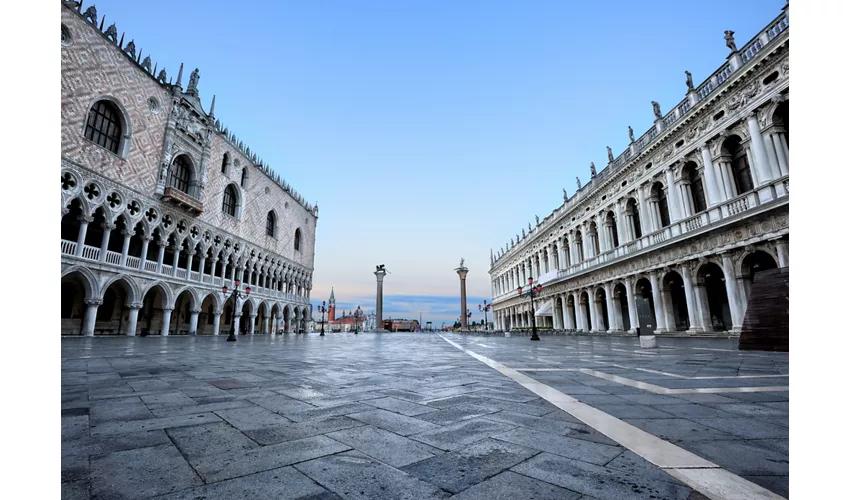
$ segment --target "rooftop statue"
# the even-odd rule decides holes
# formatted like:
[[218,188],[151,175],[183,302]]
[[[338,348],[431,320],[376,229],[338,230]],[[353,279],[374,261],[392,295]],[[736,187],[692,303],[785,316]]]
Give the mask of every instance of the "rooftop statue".
[[97,23],[97,11],[95,5],[92,5],[84,12],[83,17],[89,22],[96,25]]
[[689,92],[694,90],[694,86],[691,73],[689,71],[685,71],[686,79],[686,84]]
[[614,158],[612,150],[610,146],[606,146],[607,150],[608,158],[609,163],[614,161]]
[[580,191],[581,188],[581,183],[579,177],[576,177],[577,186]]
[[595,177],[597,174],[596,170],[595,165],[592,161],[590,165],[591,175],[593,177]]
[[464,268],[464,263],[465,259],[463,258],[461,258],[459,268]]
[[630,142],[635,142],[633,130],[631,126],[629,126],[628,129],[629,136]]
[[197,93],[197,88],[199,77],[199,70],[197,67],[190,75],[187,92],[192,92]]
[[653,108],[653,112],[656,118],[657,119],[661,119],[662,115],[659,103],[655,101],[651,101],[652,106]]
[[539,216],[535,215],[536,223],[538,226],[540,223]]
[[566,202],[568,201],[568,197],[567,192],[565,188],[561,188],[563,189],[563,196],[564,202]]
[[385,272],[385,265],[383,264],[376,266],[376,272]]
[[726,30],[724,38],[726,42],[726,46],[733,52],[737,52],[737,48],[734,37],[734,31]]

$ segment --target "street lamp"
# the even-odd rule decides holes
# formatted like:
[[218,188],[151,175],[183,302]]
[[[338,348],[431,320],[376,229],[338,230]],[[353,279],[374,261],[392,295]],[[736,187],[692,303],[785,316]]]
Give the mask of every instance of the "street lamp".
[[[234,281],[235,287],[231,295],[233,297],[234,305],[233,314],[231,320],[231,332],[227,339],[228,342],[234,342],[238,340],[235,334],[235,324],[236,310],[238,306],[238,299],[243,297],[242,293],[239,289],[240,283],[239,279]],[[225,303],[227,300],[228,288],[226,285],[222,287],[222,292],[225,298]],[[246,286],[244,294],[246,298],[250,295],[251,288]]]
[[[532,331],[532,335],[530,340],[535,341],[541,340],[537,334],[535,318],[534,301],[534,295],[539,294],[542,290],[542,285],[533,286],[533,278],[529,277],[528,280],[529,289],[527,293],[531,300],[531,309]],[[517,290],[519,295],[522,296],[523,294],[523,288],[521,285]]]
[[479,311],[483,311],[485,316],[485,331],[489,330],[488,329],[487,312],[492,306],[492,304],[487,304],[487,302],[485,298],[482,308],[482,305],[478,305]]
[[323,301],[321,306],[316,307],[322,314],[322,323],[320,336],[325,336],[324,330],[325,320],[324,322],[324,317],[325,313],[327,310],[325,306],[326,302],[324,301]]

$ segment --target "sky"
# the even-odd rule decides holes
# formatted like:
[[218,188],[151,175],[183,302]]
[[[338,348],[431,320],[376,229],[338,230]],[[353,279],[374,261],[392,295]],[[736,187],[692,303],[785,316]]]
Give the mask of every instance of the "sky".
[[658,101],[664,114],[686,96],[684,71],[689,69],[697,86],[726,61],[725,30],[733,30],[740,48],[781,12],[786,0],[714,0],[709,7],[699,2],[555,1],[287,1],[196,2],[96,0],[97,10],[156,64],[174,78],[181,63],[200,70],[199,92],[206,109],[215,93],[217,117],[309,201],[320,205],[311,300],[318,305],[334,288],[338,309],[375,309],[375,265],[385,264],[384,316],[453,322],[459,315],[459,280],[454,270],[466,258],[468,306],[477,322],[483,317],[476,306],[490,299],[489,257],[538,216],[544,217],[563,204],[563,187],[571,196],[576,190],[576,177],[587,183],[592,160],[600,171],[607,162],[606,145],[618,155],[628,146],[628,125],[638,138],[653,125],[651,101]]

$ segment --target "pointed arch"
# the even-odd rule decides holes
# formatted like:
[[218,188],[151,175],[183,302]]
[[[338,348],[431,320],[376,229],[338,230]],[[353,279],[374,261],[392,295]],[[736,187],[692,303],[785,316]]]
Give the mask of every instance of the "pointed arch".
[[102,292],[99,298],[103,298],[105,291],[115,284],[119,284],[124,290],[127,297],[126,304],[128,305],[140,302],[142,297],[139,286],[130,274],[119,274],[107,280],[102,287]]

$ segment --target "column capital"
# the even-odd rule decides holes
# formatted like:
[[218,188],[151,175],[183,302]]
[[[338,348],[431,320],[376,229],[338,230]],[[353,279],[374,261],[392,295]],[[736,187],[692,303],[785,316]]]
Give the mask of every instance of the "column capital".
[[174,306],[166,306],[162,307],[163,312],[164,311],[168,311],[170,312],[174,310]]
[[125,228],[126,229],[122,229],[121,234],[125,236],[131,236],[135,235],[135,231],[134,230]]
[[191,310],[190,308],[190,313],[193,314],[197,314],[201,312],[201,309],[199,308],[192,308]]
[[103,304],[103,300],[101,299],[85,299],[84,298],[83,303],[88,306],[99,306]]
[[117,227],[116,224],[107,222],[105,222],[100,226],[105,230],[111,231],[113,230]]
[[93,217],[88,215],[82,214],[77,217],[77,218],[81,223],[84,222],[88,224],[94,221]]
[[223,312],[223,310],[221,309],[214,309],[213,311],[213,315],[216,316],[220,316]]
[[254,313],[250,313],[249,315],[252,319],[257,317],[258,315],[258,313],[256,312],[252,312]]
[[143,303],[139,302],[133,302],[131,303],[127,303],[126,306],[127,308],[132,309],[140,309],[143,307]]

